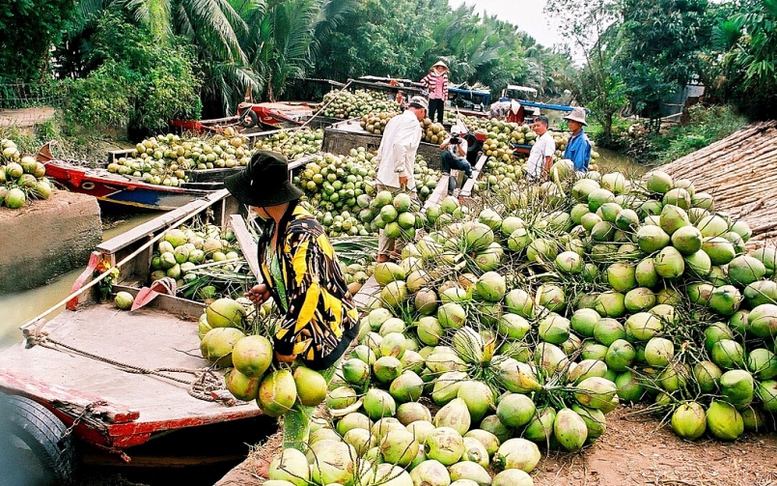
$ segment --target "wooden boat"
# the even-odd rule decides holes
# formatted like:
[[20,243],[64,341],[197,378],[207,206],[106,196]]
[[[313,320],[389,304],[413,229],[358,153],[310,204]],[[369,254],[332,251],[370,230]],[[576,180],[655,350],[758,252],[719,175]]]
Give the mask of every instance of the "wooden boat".
[[[75,298],[64,300],[41,316],[47,315],[67,302],[69,309],[49,320],[39,317],[22,326],[26,342],[0,352],[0,430],[9,429],[33,451],[51,479],[59,484],[69,479],[75,461],[74,442],[87,443],[84,452],[96,462],[145,464],[143,456],[133,452],[146,443],[174,436],[175,432],[208,426],[207,438],[191,439],[200,441],[200,456],[163,460],[155,456],[154,463],[179,466],[224,460],[241,460],[240,454],[230,453],[226,458],[220,456],[225,442],[242,447],[242,458],[247,452],[247,446],[263,439],[277,427],[275,421],[264,416],[254,402],[237,402],[223,387],[223,372],[213,368],[200,356],[197,319],[204,309],[204,304],[162,294],[140,309],[131,312],[119,310],[113,303],[97,302],[96,282],[94,270],[106,262],[121,270],[114,289],[135,292],[148,275],[153,245],[169,227],[175,227],[199,215],[208,215],[217,223],[227,222],[229,213],[238,213],[238,204],[221,189],[152,220],[98,246],[87,268],[74,286]],[[228,437],[219,436],[217,425],[231,426]],[[236,232],[247,231],[235,223]],[[0,447],[6,434],[0,433]]]
[[186,183],[180,187],[150,184],[139,178],[113,173],[102,167],[93,168],[57,159],[53,156],[50,149],[52,142],[48,142],[37,152],[36,159],[46,165],[46,175],[64,189],[94,196],[104,205],[112,209],[149,210],[167,211],[181,207],[193,201],[204,197],[223,186],[223,178],[215,183],[211,181],[203,183]]
[[94,196],[101,202],[114,208],[137,210],[156,210],[167,211],[181,207],[197,199],[203,198],[212,192],[212,186],[206,189],[194,188],[185,186],[177,187],[149,184],[138,178],[111,173],[105,169],[99,168],[91,168],[74,165],[63,161],[52,160],[46,163],[46,175],[60,186],[73,192],[78,192]]

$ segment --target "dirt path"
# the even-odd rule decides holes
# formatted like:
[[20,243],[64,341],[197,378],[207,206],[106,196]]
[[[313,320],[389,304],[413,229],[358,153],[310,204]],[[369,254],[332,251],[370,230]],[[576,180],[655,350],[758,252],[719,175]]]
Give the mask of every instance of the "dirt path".
[[8,110],[0,110],[0,127],[8,127],[15,126],[21,128],[28,128],[45,122],[53,117],[56,112],[56,108],[45,106],[20,109]]
[[[662,427],[655,418],[636,414],[634,409],[622,407],[607,416],[607,432],[597,442],[578,453],[570,454],[553,452],[542,460],[532,474],[536,486],[777,486],[777,433],[745,434],[739,440],[729,443],[704,439],[693,443],[682,441],[667,427]],[[259,486],[264,482],[255,475],[257,461],[270,460],[279,451],[280,443],[278,435],[272,437],[248,459],[228,473],[216,486]]]

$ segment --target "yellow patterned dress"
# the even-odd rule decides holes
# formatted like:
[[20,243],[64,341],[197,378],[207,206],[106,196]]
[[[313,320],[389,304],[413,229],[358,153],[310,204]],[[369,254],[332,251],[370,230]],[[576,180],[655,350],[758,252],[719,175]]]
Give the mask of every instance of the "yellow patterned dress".
[[335,364],[358,332],[358,315],[333,248],[323,228],[313,216],[293,202],[276,230],[278,234],[277,247],[271,248],[272,227],[265,231],[259,242],[259,259],[263,276],[275,301],[285,317],[274,337],[274,347],[276,354],[290,358],[300,358],[306,366],[318,370],[323,370]]

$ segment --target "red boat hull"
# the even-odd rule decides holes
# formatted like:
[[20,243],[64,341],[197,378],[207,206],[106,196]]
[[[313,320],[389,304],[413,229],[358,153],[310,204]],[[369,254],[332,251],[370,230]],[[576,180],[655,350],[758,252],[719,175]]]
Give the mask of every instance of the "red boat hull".
[[56,161],[46,162],[46,175],[63,187],[73,192],[77,192],[91,195],[103,202],[131,209],[171,210],[182,206],[194,200],[205,196],[212,192],[208,190],[165,186],[149,184],[136,178],[114,174],[104,169],[94,169],[72,165]]

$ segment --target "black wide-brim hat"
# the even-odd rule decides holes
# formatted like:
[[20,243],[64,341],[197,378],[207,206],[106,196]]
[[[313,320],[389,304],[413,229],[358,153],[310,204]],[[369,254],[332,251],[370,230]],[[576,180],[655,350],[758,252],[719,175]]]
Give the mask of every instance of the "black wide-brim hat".
[[257,151],[251,158],[249,163],[244,170],[224,179],[224,185],[229,191],[240,203],[251,206],[264,207],[274,206],[299,199],[304,193],[289,181],[288,165],[284,156],[276,152],[266,151]]

